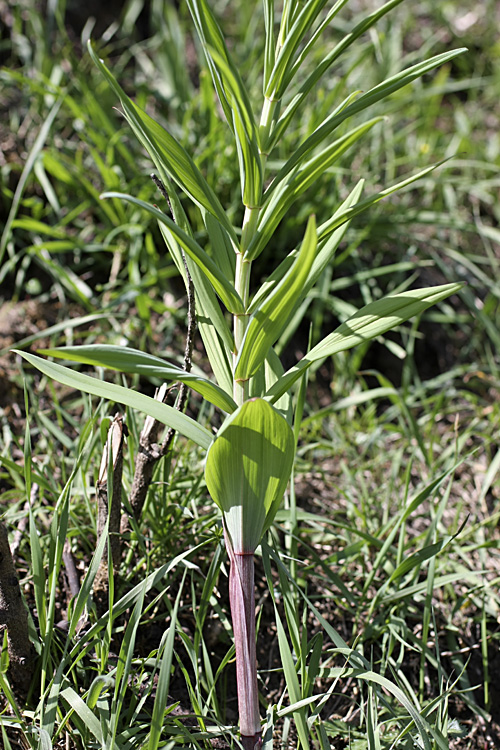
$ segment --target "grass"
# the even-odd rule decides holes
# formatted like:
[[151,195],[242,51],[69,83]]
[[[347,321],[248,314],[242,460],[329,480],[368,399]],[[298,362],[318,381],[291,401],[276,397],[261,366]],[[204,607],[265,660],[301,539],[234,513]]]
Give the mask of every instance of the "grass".
[[[282,256],[299,237],[313,205],[319,220],[331,210],[333,194],[344,198],[355,174],[369,173],[371,191],[445,156],[458,155],[414,189],[396,195],[352,225],[331,271],[307,302],[311,326],[288,330],[280,344],[304,351],[310,335],[314,343],[352,308],[400,287],[414,271],[425,284],[465,278],[469,285],[460,302],[446,303],[374,345],[338,355],[313,373],[302,420],[294,486],[272,531],[276,554],[266,545],[257,561],[259,632],[266,649],[258,654],[265,746],[336,748],[419,748],[425,735],[430,747],[485,747],[487,733],[499,742],[498,694],[494,678],[498,663],[498,395],[499,375],[498,204],[498,42],[481,16],[472,24],[458,4],[403,4],[357,47],[346,67],[362,61],[357,73],[363,90],[397,66],[457,45],[472,50],[427,80],[397,94],[388,121],[375,128],[353,162],[346,160],[308,193],[295,216],[280,229],[273,252]],[[141,524],[131,528],[108,614],[99,617],[87,597],[98,560],[94,492],[105,434],[99,423],[116,410],[21,369],[4,351],[2,363],[11,382],[2,405],[1,501],[11,532],[22,531],[14,560],[33,619],[31,631],[37,654],[31,694],[18,708],[6,682],[5,648],[1,658],[3,745],[23,741],[31,746],[108,747],[237,747],[234,663],[221,520],[209,501],[202,477],[201,453],[179,438],[173,455],[158,467]],[[120,343],[182,359],[185,308],[177,304],[182,288],[154,223],[134,207],[97,199],[102,190],[126,190],[144,200],[158,203],[147,160],[124,127],[117,134],[113,98],[72,33],[57,27],[64,20],[34,12],[25,18],[16,6],[10,36],[3,40],[3,107],[8,119],[8,144],[1,167],[1,211],[4,227],[0,281],[6,319],[3,349],[97,342]],[[227,181],[217,188],[229,203],[238,178],[234,151],[217,149],[222,127],[207,104],[207,77],[198,71],[186,14],[155,4],[141,11],[155,33],[139,38],[131,19],[142,4],[127,4],[116,28],[96,41],[101,53],[111,56],[115,74],[194,151],[207,179],[223,171]],[[241,16],[220,4],[238,59],[252,61],[262,41],[249,4],[241,6]],[[339,95],[337,80],[318,95],[324,111],[311,105],[291,138],[309,133]],[[122,482],[127,495],[143,419],[127,409],[128,443]],[[68,593],[62,550],[68,536],[82,587],[75,601]],[[206,425],[214,415],[195,398],[189,412]],[[153,385],[133,376],[129,381],[152,393]],[[204,229],[197,216],[189,214],[202,240]],[[351,649],[366,661],[347,664]],[[190,67],[187,79],[183,44],[188,44]],[[194,353],[197,367],[206,367],[200,351]],[[492,18],[496,7],[491,3],[484,18]],[[32,516],[24,526],[30,495]]]

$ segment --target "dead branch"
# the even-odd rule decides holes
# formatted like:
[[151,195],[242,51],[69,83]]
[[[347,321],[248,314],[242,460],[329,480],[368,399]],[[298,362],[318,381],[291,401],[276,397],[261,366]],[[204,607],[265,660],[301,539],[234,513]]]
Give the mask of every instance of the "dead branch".
[[22,597],[9,546],[7,529],[4,523],[0,518],[0,625],[7,625],[9,663],[8,676],[14,691],[23,702],[27,697],[33,673],[33,653],[28,631],[28,612]]
[[[108,598],[108,556],[112,559],[113,572],[117,573],[119,567],[121,555],[121,538],[120,531],[121,509],[121,496],[123,461],[123,448],[125,437],[125,428],[122,415],[116,414],[110,426],[102,458],[96,490],[98,507],[97,530],[99,539],[104,532],[109,513],[108,534],[109,555],[104,554],[94,581],[94,596],[99,615],[105,611]],[[112,477],[111,502],[108,498],[108,472],[111,467]]]

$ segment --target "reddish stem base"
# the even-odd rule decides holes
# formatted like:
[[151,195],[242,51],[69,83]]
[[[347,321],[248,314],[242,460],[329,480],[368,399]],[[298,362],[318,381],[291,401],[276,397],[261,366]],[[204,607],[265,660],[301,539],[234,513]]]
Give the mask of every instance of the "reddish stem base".
[[237,554],[233,551],[230,540],[226,534],[226,543],[230,560],[229,593],[236,653],[236,669],[239,717],[240,721],[241,743],[245,750],[258,750],[262,743],[258,696],[255,635],[254,560],[253,553]]

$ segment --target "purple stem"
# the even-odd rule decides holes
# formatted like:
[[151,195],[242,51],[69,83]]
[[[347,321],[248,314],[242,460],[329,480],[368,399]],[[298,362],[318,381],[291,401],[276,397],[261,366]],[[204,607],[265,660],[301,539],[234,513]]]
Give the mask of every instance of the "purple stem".
[[234,553],[228,534],[226,532],[226,546],[228,550],[230,561],[229,592],[231,612],[236,652],[236,666],[238,705],[240,724],[241,744],[244,750],[255,750],[261,747],[261,728],[258,697],[255,636],[254,560],[253,552]]

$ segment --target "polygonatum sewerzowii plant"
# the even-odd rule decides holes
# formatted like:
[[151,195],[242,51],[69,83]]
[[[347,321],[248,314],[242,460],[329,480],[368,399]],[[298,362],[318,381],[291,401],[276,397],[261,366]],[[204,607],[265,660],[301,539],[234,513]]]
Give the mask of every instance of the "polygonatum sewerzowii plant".
[[[104,382],[25,352],[20,355],[48,376],[80,390],[137,409],[173,428],[206,451],[206,482],[210,495],[221,510],[230,568],[230,601],[235,645],[241,744],[245,750],[253,750],[261,744],[255,639],[254,554],[275,516],[291,475],[298,435],[293,396],[311,365],[381,335],[460,290],[460,283],[408,290],[386,296],[359,309],[286,371],[273,347],[335,255],[351,220],[385,197],[431,172],[432,166],[364,199],[362,176],[329,219],[318,227],[314,216],[310,216],[301,241],[254,292],[251,284],[252,264],[271,247],[277,227],[298,204],[306,191],[383,119],[377,115],[349,127],[350,119],[462,52],[449,51],[408,67],[364,92],[352,91],[277,167],[269,157],[280,147],[307,97],[313,96],[318,84],[334,71],[340,56],[401,0],[392,0],[359,20],[315,66],[302,75],[317,41],[349,0],[309,0],[305,2],[264,0],[261,6],[266,42],[261,63],[263,87],[259,102],[251,97],[208,0],[186,0],[223,117],[235,143],[239,163],[243,222],[235,228],[217,194],[217,185],[208,183],[194,160],[173,135],[130,99],[89,43],[89,53],[120,100],[124,116],[151,159],[168,196],[171,216],[131,195],[111,191],[102,197],[131,202],[156,218],[171,256],[185,281],[189,273],[194,286],[198,324],[213,377],[187,372],[153,353],[115,346],[95,345],[44,350],[45,354],[131,373],[160,377],[166,381],[185,383],[220,411],[223,421],[215,437],[207,427],[178,410],[134,390]],[[181,193],[200,211],[211,251],[197,241],[180,198]],[[299,732],[300,743],[308,740]]]

